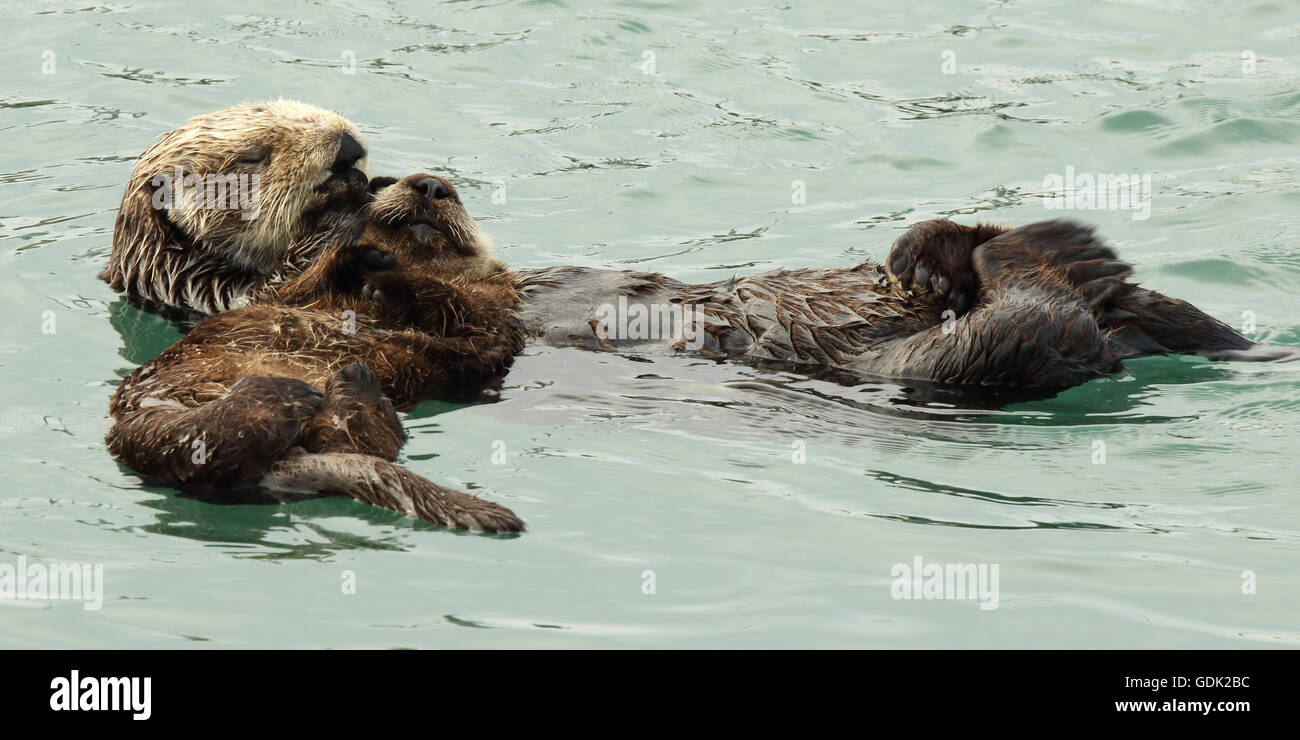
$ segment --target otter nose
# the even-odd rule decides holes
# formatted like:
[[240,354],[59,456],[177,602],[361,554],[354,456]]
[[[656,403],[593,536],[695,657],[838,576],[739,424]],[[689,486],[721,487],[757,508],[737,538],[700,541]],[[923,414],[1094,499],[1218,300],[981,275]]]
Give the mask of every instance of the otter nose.
[[350,133],[344,132],[339,139],[339,149],[331,169],[336,173],[341,173],[350,169],[361,159],[365,157],[366,152],[363,146]]
[[427,199],[434,199],[439,200],[449,198],[454,192],[447,183],[440,178],[431,177],[427,177],[418,181],[414,186],[419,193]]

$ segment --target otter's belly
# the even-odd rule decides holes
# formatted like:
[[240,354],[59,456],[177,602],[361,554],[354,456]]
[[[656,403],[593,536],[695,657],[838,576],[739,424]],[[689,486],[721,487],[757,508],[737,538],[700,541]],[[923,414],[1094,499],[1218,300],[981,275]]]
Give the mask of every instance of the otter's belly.
[[866,262],[855,267],[830,270],[785,270],[702,285],[688,285],[658,274],[568,267],[521,272],[521,316],[532,340],[552,345],[647,353],[695,353],[710,357],[748,359],[784,364],[844,367],[873,346],[937,325],[941,320],[939,304],[905,294],[891,286],[883,269]]

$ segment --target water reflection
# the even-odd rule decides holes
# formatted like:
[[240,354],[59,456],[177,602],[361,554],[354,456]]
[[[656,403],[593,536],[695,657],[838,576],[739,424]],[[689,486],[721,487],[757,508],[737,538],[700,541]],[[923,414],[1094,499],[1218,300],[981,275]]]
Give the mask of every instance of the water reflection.
[[152,359],[180,339],[195,323],[194,319],[177,316],[169,318],[153,313],[121,296],[107,305],[110,324],[122,340],[122,346],[118,353],[132,366],[127,371]]

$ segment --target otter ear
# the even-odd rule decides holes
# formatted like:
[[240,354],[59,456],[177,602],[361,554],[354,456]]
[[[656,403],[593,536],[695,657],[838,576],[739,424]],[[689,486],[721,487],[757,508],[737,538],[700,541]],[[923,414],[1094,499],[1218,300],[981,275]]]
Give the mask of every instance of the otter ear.
[[385,176],[378,176],[373,178],[369,181],[368,188],[369,192],[373,194],[398,182],[397,178]]

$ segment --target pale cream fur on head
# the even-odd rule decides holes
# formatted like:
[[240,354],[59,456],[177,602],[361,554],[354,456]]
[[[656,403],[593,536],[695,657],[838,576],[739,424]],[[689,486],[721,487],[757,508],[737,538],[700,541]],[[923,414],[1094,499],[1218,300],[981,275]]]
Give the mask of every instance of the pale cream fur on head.
[[[115,228],[113,253],[104,275],[117,289],[149,294],[146,284],[177,277],[150,273],[151,268],[162,268],[158,253],[182,248],[175,231],[207,252],[255,274],[269,271],[309,226],[301,222],[303,214],[327,196],[318,189],[330,176],[343,134],[348,133],[365,149],[366,141],[358,128],[343,116],[304,103],[278,100],[243,104],[199,116],[165,134],[140,156],[126,189]],[[214,175],[225,178],[258,175],[254,210],[204,207],[193,197],[173,199],[169,208],[156,206],[156,176],[176,177],[177,172],[202,179]],[[365,157],[354,166],[364,171]]]

